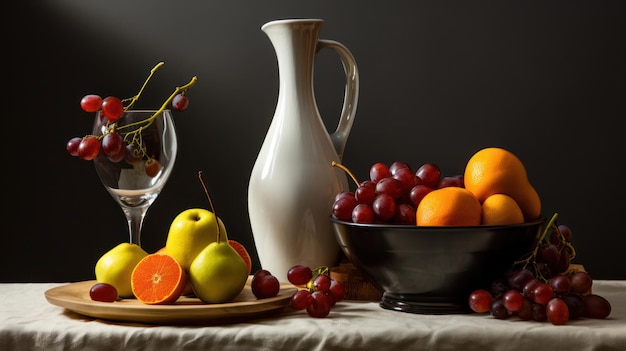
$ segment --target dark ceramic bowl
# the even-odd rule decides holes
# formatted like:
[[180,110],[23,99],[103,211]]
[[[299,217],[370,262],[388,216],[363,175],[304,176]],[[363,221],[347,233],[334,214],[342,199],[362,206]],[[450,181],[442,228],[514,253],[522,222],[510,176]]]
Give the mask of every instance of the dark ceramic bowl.
[[469,293],[478,288],[489,288],[493,280],[499,278],[512,266],[513,262],[532,250],[541,233],[545,219],[523,224],[495,226],[453,227],[433,227],[400,225],[358,224],[331,219],[336,239],[346,256],[368,280],[382,291],[383,295],[380,306],[387,309],[413,313],[432,314],[470,313],[468,302]]

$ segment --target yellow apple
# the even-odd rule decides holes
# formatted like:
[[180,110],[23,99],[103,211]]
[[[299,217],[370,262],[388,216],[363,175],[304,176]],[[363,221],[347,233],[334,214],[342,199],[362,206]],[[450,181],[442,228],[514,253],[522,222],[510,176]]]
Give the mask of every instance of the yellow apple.
[[168,255],[177,260],[184,270],[189,271],[190,264],[204,248],[211,243],[218,241],[218,230],[217,223],[219,223],[219,242],[228,242],[227,231],[221,219],[216,217],[213,212],[199,208],[192,208],[179,213],[172,222],[167,236],[165,249]]
[[129,298],[134,297],[131,285],[131,277],[133,269],[141,259],[149,254],[138,245],[125,242],[118,245],[108,251],[100,257],[95,266],[95,273],[97,282],[112,284],[117,290],[118,296],[122,298]]

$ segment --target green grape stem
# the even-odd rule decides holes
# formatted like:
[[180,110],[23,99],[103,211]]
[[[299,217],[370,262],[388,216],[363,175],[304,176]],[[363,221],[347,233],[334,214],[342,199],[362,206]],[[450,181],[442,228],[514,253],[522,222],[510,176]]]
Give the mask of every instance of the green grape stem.
[[555,213],[551,217],[537,241],[532,252],[531,252],[523,258],[514,262],[513,267],[521,265],[521,269],[528,269],[532,266],[532,270],[536,277],[544,282],[548,281],[550,277],[545,277],[541,271],[537,266],[537,254],[539,253],[539,249],[551,230],[556,230],[559,235],[561,243],[570,250],[570,259],[573,259],[576,255],[576,251],[571,243],[566,241],[564,236],[559,229],[556,221],[559,213]]
[[320,266],[312,270],[312,277],[307,284],[307,287],[311,293],[312,292],[315,291],[315,287],[314,287],[313,283],[316,277],[323,274],[326,275],[330,275],[330,271],[328,267],[326,266]]
[[125,111],[130,109],[139,98],[143,91],[154,74],[159,68],[165,64],[164,62],[160,62],[154,66],[151,70],[150,73],[144,82],[138,93],[134,96],[130,98],[122,100],[126,101],[130,100],[131,102],[125,107]]
[[[141,158],[148,156],[141,137],[142,130],[149,127],[160,113],[162,113],[178,93],[183,94],[192,87],[197,82],[197,77],[193,76],[190,81],[186,84],[175,88],[174,92],[168,97],[157,111],[150,117],[143,120],[123,125],[119,125],[115,122],[105,124],[106,132],[97,138],[103,139],[105,135],[109,133],[136,127],[134,130],[127,132],[124,138],[124,141],[132,145],[136,145]],[[164,65],[164,62],[160,62],[152,68],[148,76],[141,87],[138,93],[133,97],[122,100],[123,101],[131,101],[124,107],[124,111],[129,111],[141,95],[152,77],[160,67]]]

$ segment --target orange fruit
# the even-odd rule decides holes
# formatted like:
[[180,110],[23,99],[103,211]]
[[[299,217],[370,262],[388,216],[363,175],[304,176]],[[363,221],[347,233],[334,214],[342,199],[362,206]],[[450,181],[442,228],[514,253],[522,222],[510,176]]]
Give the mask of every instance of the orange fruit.
[[525,167],[519,158],[511,152],[502,148],[494,147],[489,147],[480,150],[470,157],[466,165],[464,176],[464,182],[465,188],[475,195],[478,200],[482,203],[490,196],[494,194],[506,194],[513,198],[522,211],[525,221],[533,221],[541,216],[541,202],[538,194],[529,181]]
[[180,264],[173,258],[166,254],[161,254],[153,253],[143,258],[133,269],[131,277],[131,284],[132,292],[138,300],[146,304],[167,304],[175,302],[182,294],[187,284],[187,275]]
[[430,192],[422,199],[418,205],[416,212],[416,224],[422,226],[471,226],[480,225],[481,221],[481,205],[475,196],[464,188],[456,187],[444,187]]
[[505,194],[493,194],[486,199],[482,204],[482,215],[481,223],[487,225],[492,225],[515,224],[524,222],[524,216],[519,206],[513,198]]
[[252,267],[251,257],[250,256],[247,250],[244,245],[237,241],[229,238],[228,242],[230,246],[234,248],[236,252],[240,255],[246,264],[248,269],[248,275],[250,275]]

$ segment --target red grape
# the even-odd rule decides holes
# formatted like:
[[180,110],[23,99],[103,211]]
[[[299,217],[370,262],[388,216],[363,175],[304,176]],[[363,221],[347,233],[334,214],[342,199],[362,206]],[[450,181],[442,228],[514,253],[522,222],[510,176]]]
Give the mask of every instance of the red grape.
[[561,297],[568,307],[569,313],[569,320],[576,319],[583,315],[584,309],[585,308],[583,299],[582,295],[574,294],[572,295],[567,295]]
[[280,284],[277,278],[270,274],[255,274],[252,279],[251,284],[251,288],[254,295],[257,299],[261,299],[273,297],[277,295],[280,289]]
[[388,177],[382,179],[376,183],[376,187],[375,189],[377,194],[387,194],[392,197],[394,201],[400,198],[402,194],[403,190],[403,184],[398,180],[392,177]]
[[370,179],[374,182],[376,183],[382,179],[386,178],[391,177],[391,173],[388,168],[386,164],[379,162],[374,164],[370,167]]
[[441,175],[440,168],[436,164],[432,163],[425,163],[420,166],[416,172],[416,175],[421,179],[423,184],[431,188],[436,188],[439,182]]
[[410,225],[416,225],[416,209],[411,206],[410,204],[401,203],[396,206],[396,212],[392,221],[397,224]]
[[540,246],[538,253],[539,253],[538,259],[542,262],[548,266],[551,271],[554,271],[560,260],[560,254],[558,249],[556,245],[550,244],[544,244]]
[[309,315],[316,318],[322,318],[328,315],[330,311],[331,305],[328,295],[324,292],[320,291],[316,291],[312,293],[312,301],[306,309]]
[[504,294],[502,298],[505,308],[509,311],[514,312],[518,312],[522,308],[524,301],[524,297],[520,291],[516,290],[509,290]]
[[372,205],[374,211],[378,218],[383,221],[387,221],[391,220],[394,216],[396,211],[396,203],[394,199],[390,195],[386,194],[380,194],[376,196],[376,197]]
[[434,190],[434,189],[423,184],[418,184],[411,189],[409,197],[414,207],[417,208],[417,207],[425,195]]
[[479,289],[472,292],[469,296],[469,306],[471,310],[478,313],[482,313],[489,312],[490,307],[493,300],[493,298],[490,292],[484,289]]
[[133,164],[138,161],[141,160],[141,155],[140,157],[139,151],[135,146],[134,144],[128,144],[126,147],[125,157],[125,161],[130,164]]
[[124,107],[122,102],[118,97],[109,96],[104,99],[102,103],[102,112],[105,117],[111,122],[115,122],[121,118],[124,112]]
[[332,294],[334,297],[336,302],[342,301],[345,297],[345,288],[342,282],[335,279],[332,279],[330,285],[329,290]]
[[533,279],[533,274],[530,270],[526,269],[523,269],[516,271],[509,277],[508,282],[510,288],[515,290],[522,291],[527,282]]
[[588,318],[601,319],[607,318],[611,311],[611,306],[608,300],[601,296],[594,294],[591,294],[584,296],[583,300],[584,306],[584,310],[583,315]]
[[370,180],[361,183],[359,187],[354,191],[354,196],[358,203],[368,204],[372,204],[376,196],[376,183]]
[[347,197],[354,197],[355,195],[353,192],[349,191],[342,191],[335,195],[334,201],[337,201],[342,198]]
[[541,281],[537,279],[533,278],[534,279],[529,280],[524,286],[522,290],[523,294],[529,299],[533,301],[534,301],[534,290],[535,288]]
[[566,324],[569,319],[569,310],[567,304],[561,299],[557,297],[551,299],[548,303],[546,307],[546,315],[548,320],[554,325],[561,325]]
[[328,275],[324,274],[318,274],[320,275],[316,276],[313,282],[314,289],[317,291],[328,292],[330,288],[331,283],[331,279]]
[[357,200],[354,196],[348,197],[349,196],[344,196],[335,201],[333,205],[332,212],[334,218],[344,221],[351,221],[352,217],[352,212],[354,208],[355,208],[357,204]]
[[394,176],[397,172],[398,171],[402,169],[407,169],[412,172],[408,163],[401,161],[395,161],[388,168],[392,176]]
[[91,300],[95,301],[106,302],[113,302],[117,300],[118,296],[118,292],[114,286],[107,283],[96,283],[91,287],[89,292]]
[[162,168],[162,167],[161,163],[157,160],[153,158],[150,158],[146,161],[145,166],[145,170],[146,174],[150,177],[154,177],[159,173]]
[[490,305],[490,309],[489,310],[492,316],[497,319],[505,319],[509,317],[509,312],[504,305],[502,298],[498,298],[493,300]]
[[107,156],[110,161],[115,163],[120,162],[126,158],[126,150],[128,150],[124,147],[122,147],[117,154]]
[[79,144],[81,143],[82,139],[81,137],[74,137],[70,139],[66,145],[66,148],[69,154],[73,156],[78,156],[78,152]]
[[545,283],[540,283],[533,289],[533,294],[534,302],[538,304],[545,305],[552,299],[554,295],[554,291],[551,286]]
[[421,184],[422,180],[417,176],[415,174],[410,168],[399,168],[392,176],[392,178],[398,180],[402,185],[402,191],[406,193],[410,192],[411,189],[416,185]]
[[301,289],[303,290],[299,290],[292,296],[291,301],[291,305],[294,309],[299,310],[303,310],[307,308],[312,302],[312,295],[310,291],[305,289]]
[[354,223],[366,224],[370,224],[375,222],[376,216],[373,209],[371,205],[363,203],[358,203],[354,208],[352,212],[351,218]]
[[125,147],[123,139],[118,132],[110,132],[104,136],[102,140],[102,149],[108,156],[115,155],[119,153],[121,149]]
[[582,272],[577,272],[570,276],[571,284],[571,291],[575,293],[582,294],[587,293],[591,289],[592,285],[592,279],[590,275],[586,272],[580,271]]
[[98,95],[93,94],[89,94],[84,96],[81,100],[80,105],[82,109],[86,112],[90,112],[90,113],[99,111],[102,106],[102,102],[103,102],[102,98]]
[[288,270],[287,274],[287,278],[289,282],[295,285],[303,285],[307,283],[311,280],[313,275],[312,270],[308,266],[302,265],[295,265]]
[[440,188],[452,186],[457,187],[463,187],[462,179],[458,176],[445,176],[439,180],[438,185],[437,183],[437,188]]
[[184,94],[179,93],[173,98],[172,102],[172,106],[175,110],[180,111],[184,111],[188,108],[189,100]]
[[571,290],[571,281],[567,276],[560,274],[552,276],[548,282],[553,289],[556,294],[564,296],[569,294]]
[[83,138],[78,147],[78,157],[84,160],[93,160],[98,154],[100,150],[101,146],[100,142],[97,137],[93,136],[88,136]]

